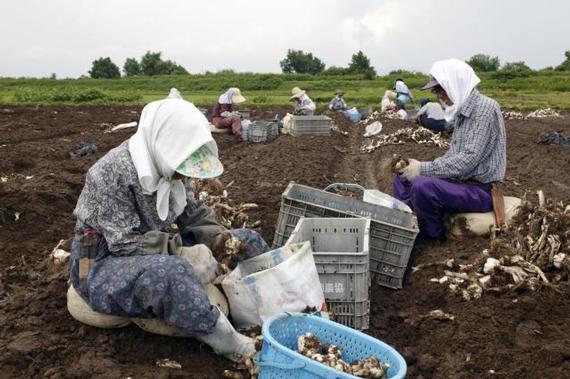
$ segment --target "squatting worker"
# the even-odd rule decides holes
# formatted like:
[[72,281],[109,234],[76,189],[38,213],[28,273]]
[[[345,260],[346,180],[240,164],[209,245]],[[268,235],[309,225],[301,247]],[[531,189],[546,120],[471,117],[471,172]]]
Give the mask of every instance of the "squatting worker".
[[427,98],[420,99],[420,105],[421,107],[415,117],[417,122],[422,126],[435,132],[442,132],[447,130],[446,126],[446,122],[444,112],[442,106],[438,103],[434,102],[430,102]]
[[438,97],[444,105],[445,117],[447,121],[455,120],[455,126],[450,149],[442,156],[432,161],[420,162],[410,158],[409,164],[394,181],[394,196],[408,204],[417,214],[421,236],[437,238],[444,236],[442,221],[444,213],[473,212],[487,212],[493,209],[491,190],[492,184],[503,181],[506,168],[506,136],[503,118],[500,107],[496,101],[480,94],[476,87],[480,81],[471,67],[464,62],[456,59],[449,59],[434,63],[430,71],[431,81],[422,88],[431,89]]
[[246,99],[241,94],[240,88],[229,88],[225,93],[221,95],[213,109],[213,115],[212,124],[219,128],[230,128],[235,141],[239,141],[241,133],[241,120],[239,114],[233,110],[233,105],[243,103]]
[[290,99],[294,101],[295,103],[293,114],[298,115],[312,116],[314,114],[316,107],[314,102],[310,99],[305,90],[303,90],[298,87],[294,87],[292,90],[292,95]]
[[343,90],[337,89],[335,93],[335,97],[330,101],[329,106],[329,110],[336,111],[345,111],[349,109],[349,108],[344,98],[344,94]]
[[[72,250],[70,280],[76,291],[97,312],[125,317],[158,318],[209,345],[218,353],[234,360],[240,360],[254,351],[254,341],[236,332],[224,314],[210,303],[196,271],[188,261],[179,255],[182,245],[204,244],[208,246],[225,228],[217,223],[212,210],[204,204],[195,200],[190,178],[211,178],[220,175],[223,170],[207,119],[193,104],[181,99],[167,99],[149,103],[142,111],[138,131],[128,140],[111,150],[90,168],[74,213],[77,219]],[[269,250],[267,245],[256,232],[245,229],[238,229],[230,232],[255,247],[245,253],[248,258]],[[179,233],[166,233],[166,228],[173,224],[177,225]]]

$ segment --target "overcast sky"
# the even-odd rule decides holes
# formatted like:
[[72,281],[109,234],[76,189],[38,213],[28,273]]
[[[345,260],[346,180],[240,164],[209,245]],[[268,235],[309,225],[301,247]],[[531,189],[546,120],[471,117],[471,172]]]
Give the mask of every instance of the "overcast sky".
[[141,57],[147,50],[162,51],[165,58],[174,60],[193,73],[231,68],[237,71],[280,72],[279,62],[290,48],[311,52],[329,65],[346,66],[354,52],[361,50],[371,58],[371,63],[382,74],[398,68],[427,72],[433,61],[452,57],[467,59],[478,52],[500,57],[501,63],[524,60],[533,68],[558,65],[564,58],[564,50],[570,50],[570,0],[322,0],[291,0],[287,1],[255,0],[232,1],[207,0],[1,0],[0,5],[0,40],[3,53],[0,59],[0,76],[32,76],[41,77],[56,73],[58,77],[77,77],[88,72],[94,59],[109,56],[121,68],[126,57]]

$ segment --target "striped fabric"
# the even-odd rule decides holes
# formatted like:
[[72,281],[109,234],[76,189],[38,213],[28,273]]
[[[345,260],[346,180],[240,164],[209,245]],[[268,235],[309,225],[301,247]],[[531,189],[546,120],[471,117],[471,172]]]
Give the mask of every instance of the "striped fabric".
[[467,99],[458,113],[457,120],[453,134],[451,147],[446,154],[430,162],[421,162],[421,175],[458,180],[462,181],[470,179],[485,183],[499,182],[504,179],[506,168],[506,135],[503,118],[500,107],[496,101],[480,94],[475,88]]

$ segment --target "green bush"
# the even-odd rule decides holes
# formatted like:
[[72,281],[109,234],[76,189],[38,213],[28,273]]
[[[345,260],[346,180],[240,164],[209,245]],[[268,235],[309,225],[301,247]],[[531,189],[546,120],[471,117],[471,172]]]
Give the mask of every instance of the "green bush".
[[511,62],[507,63],[497,71],[492,74],[492,78],[500,80],[507,80],[517,78],[530,77],[534,72],[524,63],[526,62]]

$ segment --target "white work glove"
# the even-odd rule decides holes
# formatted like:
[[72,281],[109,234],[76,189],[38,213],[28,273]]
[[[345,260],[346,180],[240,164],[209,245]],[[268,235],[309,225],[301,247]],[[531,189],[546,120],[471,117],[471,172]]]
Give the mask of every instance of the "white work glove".
[[408,165],[404,168],[401,170],[400,175],[405,179],[409,181],[411,181],[417,177],[420,176],[421,166],[420,162],[417,160],[413,159],[409,159],[408,161]]
[[189,247],[181,247],[179,250],[179,255],[189,261],[202,284],[211,283],[217,276],[218,263],[214,257],[210,249],[205,244],[200,244]]
[[233,114],[231,113],[233,112],[225,111],[220,114],[222,118],[223,117],[232,117]]

